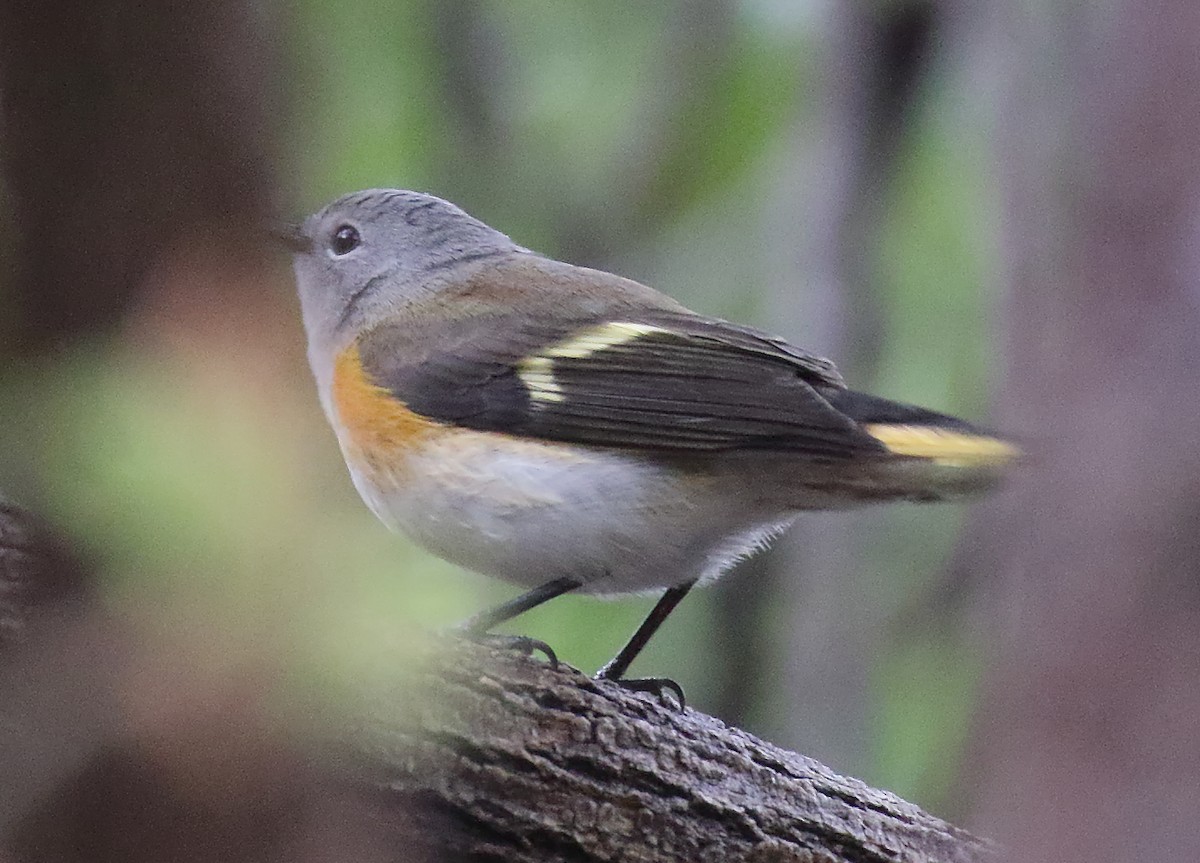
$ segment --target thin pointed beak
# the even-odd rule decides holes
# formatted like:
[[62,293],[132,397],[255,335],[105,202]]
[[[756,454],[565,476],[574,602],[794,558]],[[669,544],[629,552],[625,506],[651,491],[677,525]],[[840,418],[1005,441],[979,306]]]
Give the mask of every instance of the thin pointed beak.
[[311,250],[311,240],[302,234],[298,225],[279,220],[275,220],[267,223],[266,232],[273,241],[280,244],[295,253],[307,252]]

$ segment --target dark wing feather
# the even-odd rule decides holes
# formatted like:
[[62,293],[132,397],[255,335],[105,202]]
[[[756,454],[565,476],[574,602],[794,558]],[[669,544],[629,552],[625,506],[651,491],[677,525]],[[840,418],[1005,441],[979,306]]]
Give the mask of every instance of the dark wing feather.
[[[619,319],[597,318],[560,322],[493,318],[449,328],[419,363],[400,363],[395,346],[404,335],[388,326],[365,336],[358,345],[368,374],[414,411],[430,418],[476,429],[585,444],[689,452],[759,448],[830,457],[882,452],[882,445],[826,400],[845,387],[833,364],[750,328],[682,313],[642,311]],[[622,327],[637,333],[621,339]]]

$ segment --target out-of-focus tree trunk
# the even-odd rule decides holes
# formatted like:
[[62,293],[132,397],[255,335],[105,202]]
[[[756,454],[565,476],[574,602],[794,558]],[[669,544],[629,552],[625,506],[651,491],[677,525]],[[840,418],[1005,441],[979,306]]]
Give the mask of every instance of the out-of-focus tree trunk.
[[[771,277],[768,305],[772,329],[817,352],[835,358],[843,372],[861,385],[870,380],[882,339],[882,314],[871,269],[888,185],[897,151],[934,49],[940,22],[937,3],[916,0],[893,4],[854,2],[834,5],[821,26],[826,51],[821,60],[815,124],[809,117],[794,123],[784,177],[766,215]],[[718,640],[743,647],[723,652],[719,714],[738,722],[766,695],[750,688],[750,681],[768,680],[777,685],[778,714],[787,720],[768,721],[773,738],[855,771],[864,767],[867,676],[880,613],[864,604],[865,585],[857,575],[857,551],[863,515],[807,513],[773,550],[743,565],[719,586]],[[767,642],[764,614],[783,607],[781,644]],[[762,674],[764,656],[786,656],[780,673]]]
[[1102,4],[1006,3],[989,7],[996,50],[1010,81],[999,128],[1005,196],[1011,366],[1003,402],[1008,424],[1029,439],[1034,458],[1008,501],[1007,538],[985,608],[997,628],[1000,656],[990,675],[977,733],[972,774],[963,785],[976,793],[977,823],[1005,839],[1015,861],[1194,861],[1200,847],[1200,164],[1200,7],[1190,0],[1122,1]]
[[[166,0],[150,4],[125,0],[0,2],[0,223],[9,260],[0,287],[0,358],[5,358],[5,390],[0,395],[0,436],[13,445],[0,449],[0,472],[5,486],[27,503],[43,494],[45,459],[62,458],[47,442],[56,435],[36,382],[63,349],[98,345],[115,326],[131,324],[142,337],[178,336],[200,345],[206,333],[255,356],[243,366],[265,374],[281,353],[270,336],[279,325],[295,326],[276,310],[278,299],[264,255],[263,218],[275,210],[274,159],[280,115],[279,24],[275,5],[244,0]],[[201,349],[209,357],[226,353],[209,340]],[[37,374],[18,370],[13,357],[26,359]]]
[[172,244],[186,243],[197,230],[205,229],[225,256],[241,247],[272,201],[270,159],[276,97],[270,68],[277,51],[269,43],[263,6],[243,0],[164,0],[150,4],[128,0],[20,2],[0,0],[0,165],[3,171],[5,232],[12,235],[14,272],[5,276],[6,314],[0,352],[37,350],[91,334],[116,322],[147,287],[146,275]]

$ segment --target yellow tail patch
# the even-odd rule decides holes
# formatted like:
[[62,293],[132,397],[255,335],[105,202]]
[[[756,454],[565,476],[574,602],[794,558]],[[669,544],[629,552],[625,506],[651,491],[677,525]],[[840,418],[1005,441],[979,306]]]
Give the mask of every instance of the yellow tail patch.
[[884,445],[892,454],[933,460],[939,464],[954,467],[983,467],[1000,465],[1020,457],[1020,450],[1007,442],[993,437],[934,427],[893,424],[870,424],[865,426],[865,430]]

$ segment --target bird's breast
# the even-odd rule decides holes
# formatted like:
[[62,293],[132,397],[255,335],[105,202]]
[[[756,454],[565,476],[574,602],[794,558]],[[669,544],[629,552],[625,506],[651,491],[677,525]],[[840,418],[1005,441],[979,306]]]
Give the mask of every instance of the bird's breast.
[[337,431],[345,456],[351,467],[386,476],[401,472],[410,454],[447,430],[446,426],[415,413],[389,391],[370,379],[363,365],[357,345],[352,345],[339,355],[335,361],[331,384],[331,400],[336,416]]

